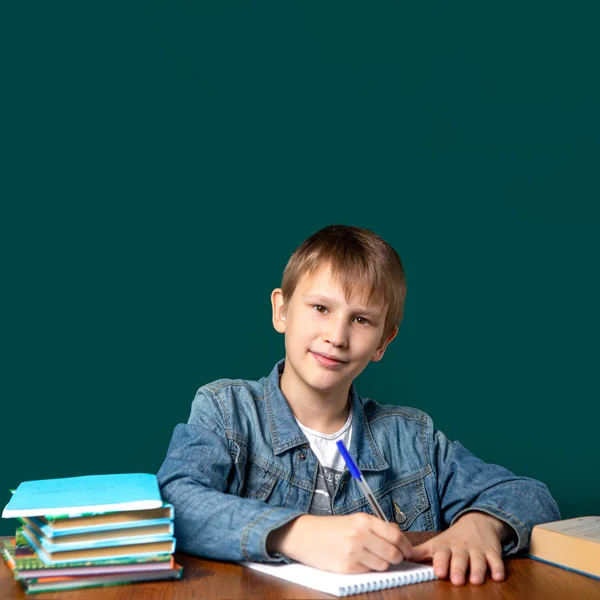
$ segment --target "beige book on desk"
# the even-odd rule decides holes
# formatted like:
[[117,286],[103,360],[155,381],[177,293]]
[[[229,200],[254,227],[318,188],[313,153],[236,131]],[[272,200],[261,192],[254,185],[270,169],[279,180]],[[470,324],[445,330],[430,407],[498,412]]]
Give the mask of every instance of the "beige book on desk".
[[534,526],[530,542],[529,557],[600,579],[600,516],[587,516],[546,523]]

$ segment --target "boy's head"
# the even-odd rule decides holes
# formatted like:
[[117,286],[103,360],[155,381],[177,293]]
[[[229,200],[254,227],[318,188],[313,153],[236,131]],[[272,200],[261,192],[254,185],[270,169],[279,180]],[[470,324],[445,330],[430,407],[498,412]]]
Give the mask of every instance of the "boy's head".
[[329,267],[332,278],[342,289],[347,300],[354,294],[358,293],[362,302],[366,304],[377,303],[385,306],[385,322],[382,343],[402,320],[407,289],[404,270],[398,254],[385,240],[369,230],[353,226],[337,225],[330,225],[316,232],[300,245],[291,256],[285,268],[281,285],[284,314],[299,282],[304,275],[313,275],[324,267]]
[[[300,377],[306,382],[312,380],[315,387],[323,389],[347,383],[356,377],[371,360],[380,360],[388,343],[394,338],[403,315],[406,292],[406,281],[403,267],[397,253],[387,242],[369,230],[351,226],[331,225],[313,234],[294,251],[284,271],[282,286],[272,292],[273,323],[276,330],[286,334],[286,363],[296,363],[297,367],[306,372]],[[327,357],[339,360],[328,362]]]

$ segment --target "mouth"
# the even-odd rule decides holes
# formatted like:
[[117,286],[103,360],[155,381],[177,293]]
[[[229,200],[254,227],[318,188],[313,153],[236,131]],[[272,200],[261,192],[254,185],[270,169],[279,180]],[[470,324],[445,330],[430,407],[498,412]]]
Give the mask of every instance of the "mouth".
[[330,368],[341,367],[347,362],[332,356],[333,355],[319,353],[311,351],[311,353],[315,359],[317,363],[323,366]]

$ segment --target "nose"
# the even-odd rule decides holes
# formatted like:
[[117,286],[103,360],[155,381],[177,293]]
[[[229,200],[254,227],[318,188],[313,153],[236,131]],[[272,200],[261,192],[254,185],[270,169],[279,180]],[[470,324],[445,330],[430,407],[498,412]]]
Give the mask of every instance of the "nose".
[[345,348],[348,344],[348,329],[344,319],[335,319],[333,318],[329,320],[328,327],[324,333],[324,340],[335,347]]

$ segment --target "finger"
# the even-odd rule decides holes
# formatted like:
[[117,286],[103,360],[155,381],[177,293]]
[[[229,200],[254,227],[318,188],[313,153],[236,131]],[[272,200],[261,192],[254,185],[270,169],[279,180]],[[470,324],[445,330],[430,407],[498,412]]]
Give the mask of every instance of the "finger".
[[433,547],[431,542],[427,541],[417,546],[413,547],[412,551],[411,560],[419,562],[432,558],[433,554]]
[[374,517],[369,522],[369,527],[372,532],[389,543],[397,547],[405,559],[412,559],[413,547],[407,537],[402,533],[397,525],[393,523],[388,523],[378,518]]
[[[365,548],[369,551],[385,561],[389,564],[398,564],[407,558],[398,546],[370,531],[370,534],[365,541]],[[412,547],[410,549],[412,552]]]
[[480,584],[484,582],[487,566],[486,556],[481,552],[474,551],[470,553],[470,563],[469,567],[470,573],[469,580],[471,584]]
[[455,585],[463,585],[465,582],[465,574],[468,566],[469,558],[469,554],[464,550],[453,550],[450,562],[450,580]]
[[433,553],[433,558],[432,565],[433,563],[434,572],[437,577],[441,579],[445,579],[448,575],[451,556],[451,552],[449,548],[445,547],[435,548],[435,550]]
[[375,554],[366,548],[363,549],[358,558],[357,561],[358,562],[365,567],[365,570],[376,571],[384,571],[388,569],[390,565],[390,563],[379,556]]
[[505,566],[502,558],[500,552],[496,551],[491,551],[487,553],[487,561],[489,565],[491,573],[492,578],[496,581],[500,581],[504,580],[505,576]]

